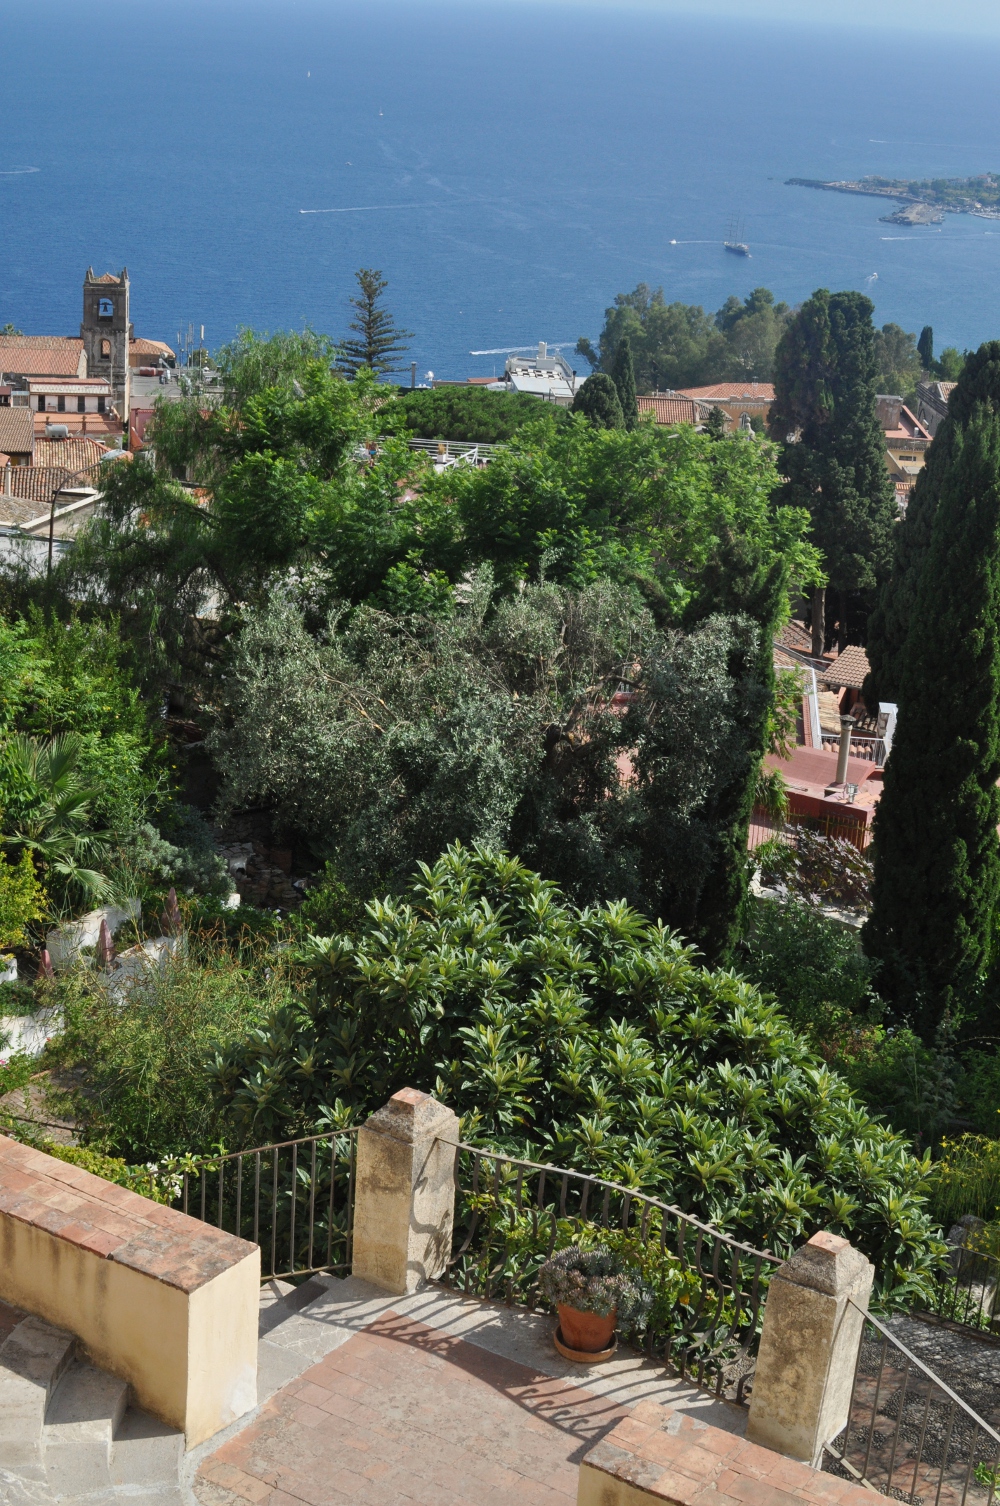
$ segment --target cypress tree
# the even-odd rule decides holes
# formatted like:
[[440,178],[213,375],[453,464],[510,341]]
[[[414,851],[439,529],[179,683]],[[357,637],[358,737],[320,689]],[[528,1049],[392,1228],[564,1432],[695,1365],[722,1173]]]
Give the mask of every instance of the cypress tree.
[[[777,498],[783,503],[807,508],[813,518],[814,538],[823,552],[830,585],[839,595],[840,647],[847,641],[847,595],[873,592],[888,574],[896,509],[894,486],[885,464],[885,438],[876,413],[876,356],[871,301],[855,291],[832,294],[821,288],[806,302],[787,327],[776,352],[775,398],[770,417],[770,434],[783,445],[782,469],[787,479]],[[814,644],[821,646],[823,597],[817,592],[813,606]]]
[[865,699],[874,710],[874,702],[899,702],[902,659],[932,534],[942,488],[954,464],[956,436],[965,431],[976,405],[984,402],[1000,407],[1000,342],[991,341],[970,354],[957,385],[949,400],[947,413],[926,456],[926,464],[917,477],[903,521],[894,530],[892,568],[877,605],[870,616],[866,650],[871,669],[864,686]]
[[1000,383],[992,400],[959,405],[964,421],[952,421],[947,463],[938,474],[936,509],[901,663],[897,729],[875,822],[873,909],[862,938],[866,952],[881,962],[880,990],[901,1009],[915,1012],[926,1039],[954,1002],[972,995],[996,956],[995,909],[1000,898],[1000,791],[996,788],[1000,773]]
[[596,373],[585,380],[576,395],[572,407],[572,411],[582,413],[595,428],[619,429],[625,426],[617,388],[611,377],[603,373]]
[[636,396],[634,369],[630,340],[627,335],[622,337],[618,344],[611,374],[618,394],[624,425],[627,430],[633,430],[638,427],[639,417]]
[[927,371],[932,372],[934,368],[933,343],[933,328],[929,325],[922,328],[917,344],[917,351],[923,367]]

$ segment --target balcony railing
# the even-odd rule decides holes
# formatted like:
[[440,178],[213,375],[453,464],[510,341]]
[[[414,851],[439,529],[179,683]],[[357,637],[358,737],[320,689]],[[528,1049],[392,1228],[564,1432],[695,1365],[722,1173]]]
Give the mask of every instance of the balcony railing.
[[[861,734],[852,736],[850,747],[851,757],[872,762],[878,767],[884,767],[887,756],[884,740],[880,737]],[[837,750],[840,744],[840,733],[821,733],[822,746],[826,749]]]
[[927,1368],[884,1324],[869,1314],[865,1319],[845,1429],[825,1447],[823,1468],[912,1506],[991,1506],[1000,1480],[1000,1435],[943,1381]]
[[947,1323],[980,1332],[1000,1332],[1000,1257],[964,1247],[957,1247],[951,1250],[951,1264],[949,1270],[939,1278],[928,1311],[929,1315]]
[[657,1198],[578,1172],[530,1162],[463,1144],[458,1150],[458,1188],[453,1251],[444,1284],[476,1295],[526,1307],[548,1309],[537,1283],[540,1267],[555,1251],[583,1237],[589,1244],[606,1243],[619,1250],[653,1293],[653,1307],[638,1329],[625,1334],[629,1341],[699,1385],[742,1402],[754,1366],[764,1298],[770,1274],[782,1258],[742,1243]]
[[357,1128],[298,1139],[200,1161],[181,1173],[176,1208],[261,1246],[261,1280],[280,1279],[322,1271],[350,1273]]

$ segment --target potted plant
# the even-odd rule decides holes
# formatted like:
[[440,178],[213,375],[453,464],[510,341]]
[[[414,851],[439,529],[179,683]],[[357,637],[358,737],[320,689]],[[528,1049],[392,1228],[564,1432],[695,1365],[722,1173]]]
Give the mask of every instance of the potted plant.
[[566,1357],[591,1364],[610,1357],[616,1348],[615,1328],[619,1321],[638,1318],[649,1306],[650,1296],[631,1273],[623,1267],[619,1256],[603,1245],[587,1249],[571,1246],[558,1252],[540,1268],[539,1285],[545,1297],[557,1310],[559,1321],[555,1336],[556,1348]]

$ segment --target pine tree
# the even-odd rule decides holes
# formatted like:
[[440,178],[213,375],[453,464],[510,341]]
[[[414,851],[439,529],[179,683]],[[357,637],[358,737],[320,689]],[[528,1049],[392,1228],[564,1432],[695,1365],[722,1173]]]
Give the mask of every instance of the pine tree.
[[617,390],[622,413],[624,426],[627,430],[633,430],[638,427],[639,416],[636,398],[635,378],[631,346],[628,336],[624,336],[618,343],[611,375]]
[[929,325],[922,328],[917,344],[917,349],[923,368],[929,372],[933,372],[934,368],[933,341],[933,328]]
[[625,426],[617,388],[612,378],[603,373],[596,373],[586,379],[577,393],[572,406],[572,411],[584,414],[595,428],[619,429]]
[[892,569],[870,618],[866,652],[872,670],[865,682],[864,693],[867,703],[899,701],[902,658],[930,545],[941,492],[954,463],[956,436],[965,431],[977,404],[985,402],[1000,406],[1000,342],[987,342],[969,356],[957,387],[951,394],[946,415],[929,450],[910,497],[905,518],[894,530]]
[[[775,398],[770,417],[771,436],[784,445],[781,468],[788,479],[778,495],[781,502],[807,508],[813,519],[814,536],[824,555],[830,585],[838,594],[839,640],[842,648],[847,640],[847,606],[849,594],[874,592],[888,574],[896,509],[894,488],[885,463],[885,438],[876,414],[876,361],[871,301],[854,291],[832,294],[820,288],[789,323],[776,352]],[[824,633],[822,592],[814,594],[813,643],[821,649]]]
[[864,950],[881,962],[879,989],[902,1010],[914,1012],[927,1039],[944,1013],[973,993],[996,955],[995,909],[1000,899],[1000,791],[996,788],[1000,773],[1000,381],[992,401],[975,402],[962,422],[952,422],[948,460],[938,477],[937,506],[901,664],[897,728],[875,823],[873,910],[864,932]]
[[358,338],[347,337],[340,344],[340,366],[353,377],[364,366],[378,375],[389,374],[401,368],[395,358],[408,350],[406,340],[413,337],[411,332],[397,328],[391,315],[378,305],[388,284],[379,270],[361,269],[355,274],[361,293],[361,297],[353,297],[349,300],[358,314],[349,327]]

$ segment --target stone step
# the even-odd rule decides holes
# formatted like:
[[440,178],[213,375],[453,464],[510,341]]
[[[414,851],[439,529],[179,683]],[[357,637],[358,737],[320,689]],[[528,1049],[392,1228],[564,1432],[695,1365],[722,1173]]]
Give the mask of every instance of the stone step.
[[34,1317],[27,1317],[17,1324],[0,1346],[0,1457],[6,1470],[35,1479],[43,1478],[44,1464],[42,1439],[46,1410],[63,1374],[74,1359],[76,1344],[75,1336]]
[[81,1360],[74,1360],[64,1373],[50,1400],[42,1433],[42,1447],[46,1481],[50,1492],[57,1501],[75,1501],[110,1492],[113,1441],[128,1404],[128,1383]]
[[182,1502],[179,1482],[184,1453],[184,1438],[182,1433],[157,1420],[137,1407],[130,1407],[126,1412],[113,1443],[111,1465],[111,1481],[116,1490],[130,1499],[137,1496],[148,1506]]

